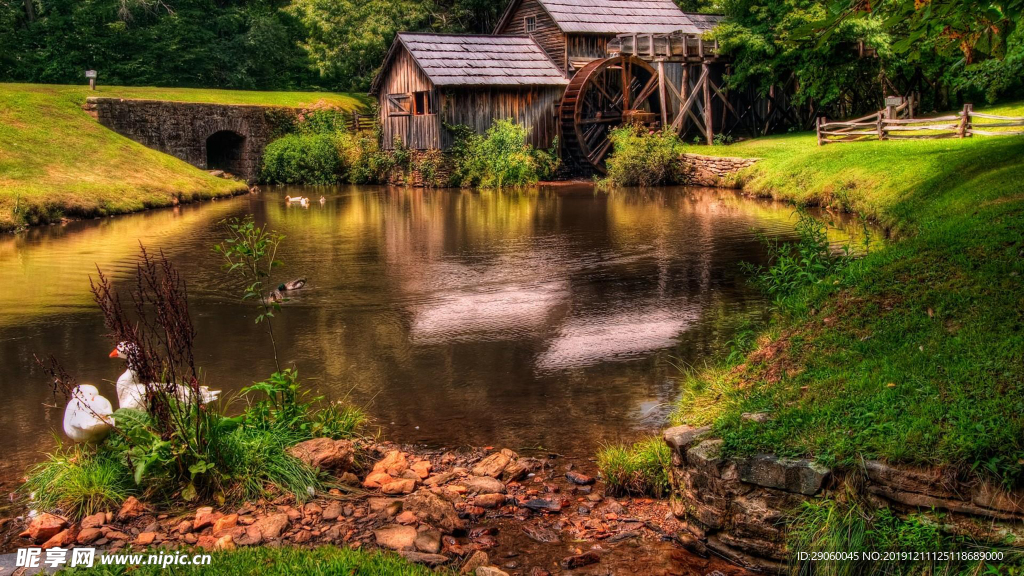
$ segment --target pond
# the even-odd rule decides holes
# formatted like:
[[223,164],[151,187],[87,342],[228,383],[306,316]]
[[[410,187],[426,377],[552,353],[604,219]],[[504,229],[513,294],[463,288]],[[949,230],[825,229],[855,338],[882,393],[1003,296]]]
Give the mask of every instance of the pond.
[[[198,335],[196,355],[207,385],[229,395],[273,372],[274,363],[265,331],[254,326],[255,308],[238,300],[239,282],[227,277],[212,246],[224,237],[221,219],[248,214],[283,234],[281,281],[305,276],[309,286],[285,305],[275,322],[283,364],[297,367],[306,384],[335,399],[345,398],[366,407],[387,439],[449,447],[496,446],[588,456],[603,443],[632,439],[663,426],[677,396],[681,368],[712,360],[742,324],[765,313],[767,301],[743,279],[740,262],[762,262],[766,256],[758,234],[791,238],[796,217],[791,207],[716,190],[685,188],[604,192],[587,185],[567,185],[522,192],[431,191],[379,187],[275,188],[259,194],[126,216],[44,227],[0,240],[0,392],[5,400],[0,417],[0,477],[9,482],[53,445],[62,423],[63,401],[55,401],[46,378],[32,357],[54,354],[80,383],[94,383],[116,403],[113,382],[125,368],[107,356],[112,347],[88,288],[98,266],[123,289],[132,281],[140,242],[151,250],[162,249],[188,281],[191,310]],[[286,205],[284,195],[301,193],[314,199],[308,208]]]

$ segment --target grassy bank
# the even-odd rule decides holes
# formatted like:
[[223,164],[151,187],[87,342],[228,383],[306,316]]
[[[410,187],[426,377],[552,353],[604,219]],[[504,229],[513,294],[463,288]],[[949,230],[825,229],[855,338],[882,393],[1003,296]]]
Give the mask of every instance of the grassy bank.
[[[427,568],[413,564],[392,553],[368,552],[336,547],[323,547],[311,550],[292,548],[274,548],[256,547],[229,552],[213,552],[209,565],[197,566],[175,566],[169,570],[176,574],[288,576],[296,574],[321,574],[425,576],[437,573]],[[97,566],[91,569],[66,569],[60,574],[135,575],[164,574],[169,569],[151,565],[131,566]]]
[[55,221],[65,217],[87,217],[130,212],[160,206],[233,194],[245,189],[244,184],[213,177],[178,159],[150,149],[104,128],[81,109],[87,97],[98,96],[220,103],[295,106],[326,104],[352,109],[365,103],[362,99],[344,94],[104,87],[94,92],[79,86],[0,84],[0,231],[8,231],[22,226]]
[[[701,150],[705,153],[764,158],[743,175],[745,189],[751,193],[851,210],[878,220],[897,232],[897,240],[842,269],[777,299],[775,319],[757,336],[736,344],[738,361],[697,370],[686,381],[676,420],[687,423],[712,425],[730,453],[774,452],[785,455],[813,457],[828,464],[854,465],[861,457],[944,467],[962,476],[977,473],[1015,487],[1024,483],[1024,245],[1024,137],[978,137],[961,140],[867,142],[817,147],[814,134],[796,134]],[[764,423],[741,420],[740,413],[770,411],[776,418]],[[989,109],[996,114],[1024,115],[1020,104]]]

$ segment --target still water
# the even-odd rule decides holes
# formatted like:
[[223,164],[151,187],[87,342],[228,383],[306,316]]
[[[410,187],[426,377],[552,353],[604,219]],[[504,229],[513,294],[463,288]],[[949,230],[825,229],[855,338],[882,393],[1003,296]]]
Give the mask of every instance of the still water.
[[[221,219],[248,214],[284,234],[280,280],[307,277],[309,286],[287,303],[275,323],[283,363],[296,366],[307,384],[334,398],[345,398],[365,406],[387,438],[442,446],[489,445],[587,455],[601,443],[629,439],[663,425],[676,397],[680,366],[700,364],[722,350],[740,324],[765,312],[766,301],[743,281],[740,261],[761,262],[765,255],[757,234],[792,237],[795,218],[792,208],[716,190],[683,188],[605,193],[581,184],[517,193],[413,190],[369,187],[266,190],[263,194],[139,214],[42,228],[0,238],[0,454],[0,478],[15,478],[53,444],[62,422],[63,404],[55,401],[32,356],[54,354],[80,383],[94,383],[116,403],[113,382],[125,368],[107,356],[112,347],[88,289],[98,266],[123,288],[132,281],[139,242],[165,253],[187,280],[193,319],[199,334],[196,355],[207,385],[230,394],[274,371],[266,333],[254,327],[254,308],[238,301],[239,283],[227,277],[212,246],[223,238]],[[304,194],[315,200],[308,209],[285,204],[287,194]]]

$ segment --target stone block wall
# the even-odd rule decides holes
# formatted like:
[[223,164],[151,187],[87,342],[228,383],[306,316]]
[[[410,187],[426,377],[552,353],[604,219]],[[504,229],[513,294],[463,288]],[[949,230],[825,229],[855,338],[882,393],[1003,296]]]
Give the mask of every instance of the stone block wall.
[[739,171],[756,163],[759,159],[753,158],[723,157],[692,154],[682,154],[679,159],[683,169],[683,183],[689,185],[719,187],[739,187],[734,176]]
[[94,97],[87,99],[86,110],[94,115],[102,125],[146,146],[174,156],[202,169],[208,169],[207,140],[219,132],[232,132],[243,138],[226,170],[237,176],[251,181],[258,176],[263,151],[274,134],[275,122],[285,115],[297,115],[299,110],[276,107],[228,105]]
[[[722,440],[708,437],[709,427],[678,426],[664,431],[664,439],[672,451],[672,510],[685,528],[678,538],[691,551],[703,555],[713,552],[748,568],[780,573],[784,571],[789,554],[785,524],[804,502],[829,496],[835,489],[853,487],[867,500],[882,508],[890,508],[902,513],[942,511],[934,518],[944,532],[968,536],[982,542],[1024,541],[1024,491],[1009,492],[984,482],[963,483],[932,469],[895,466],[879,461],[868,461],[856,470],[832,470],[810,460],[781,458],[768,454],[733,459],[719,456]],[[756,419],[765,415],[745,415]]]

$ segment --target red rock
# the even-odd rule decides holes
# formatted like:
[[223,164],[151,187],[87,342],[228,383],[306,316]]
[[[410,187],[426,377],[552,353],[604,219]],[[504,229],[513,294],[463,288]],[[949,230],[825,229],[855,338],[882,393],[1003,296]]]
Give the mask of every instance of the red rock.
[[65,529],[68,525],[67,521],[57,516],[47,513],[42,513],[32,519],[27,530],[20,534],[21,537],[27,537],[38,543],[39,542],[47,541]]
[[90,544],[98,540],[102,537],[102,531],[96,527],[89,527],[81,530],[76,538],[76,542],[83,545]]
[[219,512],[215,512],[212,507],[202,507],[197,509],[195,519],[193,523],[193,531],[199,531],[214,524],[223,514]]
[[303,512],[306,517],[311,517],[320,516],[324,513],[322,507],[315,503],[311,502],[306,504],[303,508]]
[[561,561],[561,566],[566,569],[574,569],[596,563],[600,561],[600,556],[595,552],[591,551],[585,553],[572,556],[566,558]]
[[338,501],[334,501],[329,504],[323,512],[322,517],[325,520],[335,520],[343,514],[344,509],[342,503]]
[[355,450],[352,442],[345,440],[333,440],[329,438],[317,438],[296,444],[287,451],[296,458],[314,467],[340,474],[348,471],[354,463],[354,456]]
[[226,551],[235,550],[236,546],[231,535],[225,535],[215,541],[213,545],[213,549],[219,551]]
[[392,476],[398,476],[407,469],[409,468],[408,460],[406,454],[396,450],[387,453],[384,458],[377,462],[373,468],[372,472],[384,472]]
[[67,547],[73,544],[76,540],[76,536],[72,529],[65,529],[48,539],[45,543],[40,546],[43,550],[56,547]]
[[591,485],[596,482],[595,478],[575,471],[569,470],[571,471],[566,472],[566,478],[571,482],[578,485]]
[[277,539],[284,530],[289,524],[289,518],[287,514],[281,513],[276,513],[257,520],[252,526],[258,529],[263,540]]
[[494,478],[498,478],[511,461],[511,457],[507,454],[503,452],[497,452],[485,458],[472,468],[472,473],[477,476],[488,476]]
[[192,522],[186,520],[182,520],[178,525],[176,529],[179,534],[186,534],[192,531]]
[[198,538],[194,533],[189,533],[184,535],[182,539],[186,544],[193,545],[197,544]]
[[312,534],[308,531],[301,531],[292,538],[292,542],[296,544],[303,544],[310,541],[312,538]]
[[124,502],[117,515],[117,519],[122,522],[136,518],[142,515],[146,510],[145,506],[134,496],[129,496]]
[[106,522],[106,514],[102,512],[83,517],[80,525],[82,529],[98,528]]
[[362,484],[364,488],[373,489],[379,488],[386,484],[393,482],[394,478],[385,472],[373,472],[366,477]]
[[398,494],[410,494],[415,488],[415,481],[410,479],[399,479],[383,485],[381,489],[382,493],[391,495]]
[[134,543],[140,546],[147,546],[151,545],[154,541],[156,537],[156,533],[152,532],[144,532],[140,533]]
[[237,514],[230,514],[217,519],[213,525],[213,529],[212,531],[213,535],[219,537],[224,535],[224,533],[237,526],[238,516]]
[[506,499],[505,495],[496,493],[492,494],[482,494],[473,499],[473,505],[483,508],[490,509],[498,508],[504,504]]
[[409,468],[421,479],[425,479],[429,477],[432,467],[431,462],[423,460],[413,463]]
[[214,549],[218,539],[210,535],[199,535],[196,545],[201,548],[210,550]]

